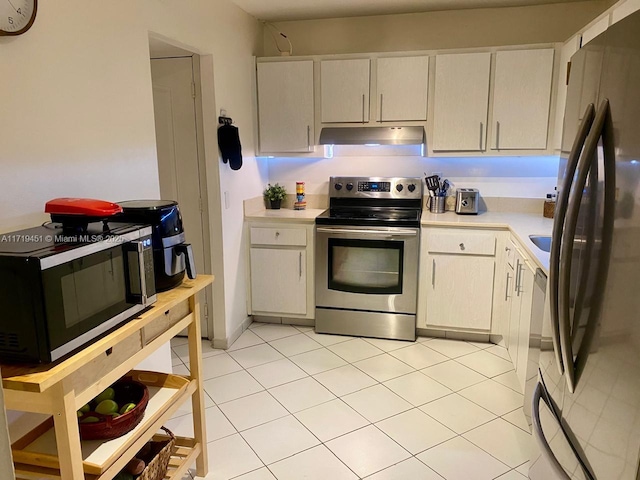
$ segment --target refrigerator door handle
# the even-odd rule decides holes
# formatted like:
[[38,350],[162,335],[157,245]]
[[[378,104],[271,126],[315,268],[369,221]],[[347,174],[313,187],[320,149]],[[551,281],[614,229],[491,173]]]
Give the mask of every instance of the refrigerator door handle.
[[558,197],[553,227],[549,277],[550,285],[549,291],[551,308],[550,313],[553,335],[553,342],[556,361],[560,375],[564,372],[560,343],[559,316],[558,300],[560,257],[563,229],[567,210],[568,200],[579,157],[594,120],[595,112],[594,104],[590,103],[587,107],[567,161],[567,167],[562,188]]
[[[604,126],[609,113],[609,107],[608,100],[604,99],[594,120],[592,128],[588,136],[577,166],[576,176],[568,202],[565,225],[562,237],[560,256],[560,266],[558,280],[558,301],[560,344],[565,373],[565,377],[569,391],[574,394],[576,381],[571,333],[570,308],[570,282],[574,244],[581,202],[590,168],[589,167],[596,153],[599,140],[602,135]],[[591,306],[597,310],[596,305]]]
[[606,286],[613,243],[616,194],[616,167],[615,148],[613,136],[613,125],[609,107],[608,100],[604,99],[601,108],[606,111],[603,128],[601,133],[602,141],[604,181],[604,195],[602,216],[603,220],[600,253],[597,263],[594,292],[591,299],[591,306],[583,338],[576,356],[575,367],[576,382],[579,381],[580,375],[584,371],[587,361],[598,326],[600,315],[600,311]]
[[538,381],[533,395],[532,404],[532,424],[533,435],[540,448],[542,454],[554,471],[558,479],[563,479],[570,480],[570,477],[566,473],[556,458],[544,435],[540,419],[540,401],[547,401],[543,399],[543,385]]

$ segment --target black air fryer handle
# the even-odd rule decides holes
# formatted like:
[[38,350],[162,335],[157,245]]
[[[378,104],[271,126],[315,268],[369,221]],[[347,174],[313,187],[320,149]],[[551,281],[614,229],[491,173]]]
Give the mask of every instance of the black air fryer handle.
[[183,243],[175,247],[176,253],[179,255],[184,254],[187,274],[190,279],[196,279],[196,271],[195,262],[194,258],[191,244]]

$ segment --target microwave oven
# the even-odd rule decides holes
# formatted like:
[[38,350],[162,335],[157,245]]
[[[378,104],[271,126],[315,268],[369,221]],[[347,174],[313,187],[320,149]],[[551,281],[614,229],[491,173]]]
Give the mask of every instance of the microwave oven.
[[0,360],[8,362],[53,362],[99,337],[133,317],[156,301],[156,291],[153,266],[152,227],[120,223],[103,224],[99,222],[80,230],[68,230],[56,223],[0,235]]

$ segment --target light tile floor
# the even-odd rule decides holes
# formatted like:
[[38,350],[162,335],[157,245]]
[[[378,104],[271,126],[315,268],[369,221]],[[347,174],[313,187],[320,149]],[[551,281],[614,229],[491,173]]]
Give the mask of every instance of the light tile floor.
[[[203,364],[210,473],[205,479],[272,480],[409,479],[414,480],[525,479],[532,440],[522,410],[523,399],[506,349],[500,346],[452,340],[421,338],[416,343],[315,334],[312,328],[253,323],[227,351],[213,349],[203,342]],[[188,374],[187,339],[177,338],[172,341],[174,373]],[[178,435],[192,436],[191,410],[186,405],[166,425]]]

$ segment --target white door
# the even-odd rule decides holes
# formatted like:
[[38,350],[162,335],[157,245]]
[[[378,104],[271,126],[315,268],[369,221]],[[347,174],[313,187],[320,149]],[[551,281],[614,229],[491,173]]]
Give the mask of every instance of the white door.
[[364,123],[369,121],[370,59],[350,59],[348,60],[321,60],[321,115],[323,123],[346,123],[353,122]]
[[307,314],[307,309],[306,299],[307,295],[306,276],[306,251],[302,249],[288,249],[250,248],[251,279],[251,308],[253,312],[263,312],[287,314]]
[[[205,245],[205,227],[208,223],[205,202],[201,202],[202,194],[201,190],[195,103],[195,93],[192,57],[151,59],[154,108],[160,189],[161,198],[178,201],[183,219],[186,239],[192,245],[197,272],[203,273],[208,272],[206,259],[209,254],[209,245]],[[202,336],[208,338],[208,314],[212,293],[210,286],[201,299],[201,313]]]
[[429,66],[429,56],[418,56],[416,57],[400,57],[378,58],[377,63],[377,118],[378,122],[389,121],[427,121],[427,101]]
[[430,255],[427,260],[428,273],[425,280],[431,284],[427,286],[427,326],[448,327],[483,330],[488,331],[491,327],[491,320],[494,274],[494,257],[488,256],[452,255]]
[[495,150],[518,149],[547,149],[547,143],[554,49],[500,51],[496,53],[496,62],[493,105],[492,138],[491,148]]
[[260,152],[265,153],[310,152],[314,143],[314,102],[313,61],[303,61],[272,62],[258,63],[257,68]]
[[434,151],[482,151],[486,149],[487,120],[491,57],[491,53],[471,53],[469,54],[449,54],[436,56],[433,132],[431,146]]

